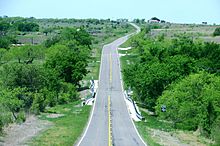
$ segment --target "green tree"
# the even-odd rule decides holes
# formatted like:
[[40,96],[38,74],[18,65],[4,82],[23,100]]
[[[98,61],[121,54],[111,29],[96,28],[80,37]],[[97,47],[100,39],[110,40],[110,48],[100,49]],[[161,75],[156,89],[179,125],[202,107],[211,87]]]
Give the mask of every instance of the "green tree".
[[[183,79],[176,83],[172,84],[170,88],[164,92],[162,96],[158,100],[156,108],[157,114],[161,117],[173,121],[175,127],[178,128],[190,130],[195,130],[199,128],[204,133],[210,135],[213,125],[216,121],[220,113],[219,109],[220,107],[219,102],[220,102],[219,98],[220,92],[220,78],[214,75],[209,74],[205,72],[199,72],[201,73],[191,75]],[[162,104],[166,106],[166,112],[161,112],[161,108]]]
[[28,32],[32,32],[30,31],[36,32],[34,31],[39,31],[39,25],[35,23],[29,22],[31,23],[27,22],[21,22],[23,23],[18,23],[17,26],[19,31]]
[[35,65],[31,65],[15,63],[9,63],[11,64],[7,64],[3,65],[3,69],[1,73],[1,78],[5,87],[7,87],[11,89],[20,87],[21,88],[26,88],[30,91],[34,91],[38,90],[43,87],[45,83],[44,72],[43,68],[39,66]]
[[11,60],[17,60],[19,64],[20,63],[32,64],[34,60],[40,60],[44,59],[44,48],[41,46],[34,46],[30,45],[26,45],[24,46],[11,48],[6,54],[5,57],[8,61]]
[[83,76],[87,74],[87,69],[86,69],[88,61],[88,51],[86,51],[86,48],[82,46],[77,46],[73,45],[76,43],[72,42],[73,43],[69,42],[68,47],[63,45],[56,45],[51,48],[50,49],[50,53],[46,61],[46,67],[52,70],[58,74],[60,78],[64,80],[66,82],[72,83],[75,85],[79,85],[79,81],[82,80]]
[[43,31],[43,32],[47,37],[48,33],[52,33],[53,32],[53,28],[48,27],[50,28],[45,28]]
[[0,93],[0,97],[1,95],[0,99],[2,99],[1,104],[8,110],[12,113],[13,117],[16,121],[17,117],[17,114],[15,113],[18,113],[22,107],[22,100],[19,100],[19,97],[22,93],[22,89],[20,88],[16,88],[11,90],[9,89],[1,90]]
[[61,38],[64,40],[70,41],[74,40],[76,41],[76,45],[82,45],[86,46],[90,49],[91,49],[90,46],[92,44],[91,40],[92,42],[92,39],[90,35],[89,35],[82,27],[77,29],[73,28],[65,28],[61,33]]
[[3,48],[8,49],[11,42],[10,41],[6,36],[0,36],[0,48]]
[[0,36],[2,36],[6,35],[6,34],[10,27],[10,24],[8,22],[2,21],[0,19]]
[[45,47],[48,48],[58,43],[59,41],[60,43],[61,37],[59,36],[55,36],[51,38],[48,38],[44,43]]
[[213,33],[213,36],[219,36],[220,34],[220,27],[219,27],[215,29]]

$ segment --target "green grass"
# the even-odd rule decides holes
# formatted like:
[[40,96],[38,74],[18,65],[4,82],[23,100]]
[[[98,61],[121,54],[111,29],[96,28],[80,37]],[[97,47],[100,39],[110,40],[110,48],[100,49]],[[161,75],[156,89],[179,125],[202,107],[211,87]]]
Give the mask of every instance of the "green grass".
[[149,145],[147,146],[160,146],[152,137],[149,129],[157,129],[159,130],[168,132],[173,131],[175,130],[172,125],[172,124],[167,122],[158,120],[157,117],[149,115],[144,112],[142,112],[142,116],[144,116],[146,120],[146,121],[135,122],[136,127],[138,131],[142,137],[144,141]]
[[152,138],[150,133],[148,127],[146,126],[141,122],[136,122],[135,125],[139,133],[145,142],[148,146],[160,146],[160,144],[156,143],[153,138]]
[[132,37],[130,37],[126,42],[120,45],[121,48],[124,48],[131,47],[131,41]]
[[[38,145],[45,145],[61,146],[59,145],[65,146],[69,146],[74,144],[82,133],[87,123],[89,117],[91,106],[82,106],[84,107],[78,106],[81,102],[76,102],[72,103],[63,105],[59,105],[55,107],[48,109],[48,113],[44,113],[43,112],[39,119],[46,120],[47,120],[53,123],[51,127],[39,135],[37,137],[33,138],[31,142],[29,142],[29,145],[37,146]],[[64,116],[56,118],[50,118],[46,117],[51,113],[63,114]]]
[[150,127],[148,128],[156,129],[168,132],[173,131],[175,130],[172,123],[160,120],[159,121],[157,117],[153,115],[149,115],[146,113],[142,111],[142,115],[145,117],[146,121],[147,122],[143,121],[139,122],[140,125]]
[[172,123],[167,121],[160,120],[155,116],[149,115],[141,109],[142,113],[142,116],[144,116],[146,120],[146,121],[135,122],[136,127],[139,133],[148,146],[159,146],[161,145],[156,142],[159,142],[157,138],[154,138],[152,135],[152,130],[158,130],[171,133],[171,134],[174,133],[178,134],[180,132],[184,132],[186,138],[187,135],[188,137],[188,140],[186,140],[187,138],[183,139],[179,138],[180,142],[187,143],[193,142],[192,137],[193,135],[194,137],[194,142],[198,142],[204,145],[210,145],[211,143],[211,141],[203,136],[201,135],[198,136],[191,134],[195,131],[182,131],[174,128]]

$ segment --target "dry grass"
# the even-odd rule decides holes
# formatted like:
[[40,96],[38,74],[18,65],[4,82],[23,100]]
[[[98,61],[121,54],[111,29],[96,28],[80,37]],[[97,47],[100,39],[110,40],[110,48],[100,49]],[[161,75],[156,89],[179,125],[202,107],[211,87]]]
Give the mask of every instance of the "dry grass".
[[175,37],[180,34],[187,34],[193,37],[194,38],[199,38],[205,41],[212,42],[220,43],[220,37],[213,37],[213,33],[216,28],[220,26],[206,25],[192,25],[176,24],[172,24],[166,29],[155,29],[151,30],[151,36],[154,37],[158,36],[163,34],[164,35],[167,37],[171,38]]

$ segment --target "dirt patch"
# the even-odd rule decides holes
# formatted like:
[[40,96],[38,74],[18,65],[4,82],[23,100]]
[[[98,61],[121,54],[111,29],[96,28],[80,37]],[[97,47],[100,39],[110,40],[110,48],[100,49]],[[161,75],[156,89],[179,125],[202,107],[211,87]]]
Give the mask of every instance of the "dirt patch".
[[213,143],[209,140],[204,138],[202,139],[198,137],[199,136],[193,133],[181,131],[171,132],[167,132],[155,129],[149,129],[150,133],[151,133],[151,137],[155,140],[155,142],[159,143],[160,145],[167,146],[205,146],[211,144],[209,143]]
[[86,97],[91,95],[90,90],[91,89],[85,89],[87,90],[83,90],[78,93],[80,93],[80,97],[81,99],[85,99]]
[[35,136],[41,131],[47,128],[52,125],[52,124],[46,121],[40,120],[37,117],[33,116],[29,116],[24,123],[20,124],[12,124],[8,126],[8,127],[4,129],[5,134],[6,133],[5,137],[3,137],[1,143],[0,141],[0,146],[17,146],[26,145],[25,143],[33,137]]
[[213,37],[211,36],[207,36],[205,37],[201,37],[204,41],[208,42],[212,42],[219,43],[220,45],[220,36]]
[[199,135],[198,134],[194,132],[195,133],[181,131],[177,131],[175,135],[180,139],[182,140],[180,141],[183,141],[187,143],[191,146],[205,146],[210,144],[214,142],[209,139],[207,139],[204,137],[199,137]]
[[46,118],[56,118],[63,117],[65,115],[63,114],[50,114],[46,116],[48,117]]
[[188,145],[181,142],[178,138],[167,132],[166,132],[159,130],[154,129],[150,129],[150,132],[152,137],[155,141],[161,145],[166,146],[188,146]]

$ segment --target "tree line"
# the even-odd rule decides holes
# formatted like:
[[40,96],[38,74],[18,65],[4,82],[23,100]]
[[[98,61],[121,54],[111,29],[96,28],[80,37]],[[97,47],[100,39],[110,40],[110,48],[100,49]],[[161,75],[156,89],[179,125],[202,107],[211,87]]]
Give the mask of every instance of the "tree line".
[[79,83],[88,72],[86,68],[87,66],[91,51],[91,36],[82,28],[64,28],[60,33],[50,38],[40,45],[25,45],[17,47],[1,48],[0,51],[0,133],[4,126],[11,122],[17,121],[24,122],[26,113],[31,113],[38,114],[44,111],[46,107],[50,107],[59,104],[63,104],[80,99],[76,90],[80,87]]
[[23,19],[21,20],[15,21],[16,19],[12,21],[10,21],[7,19],[0,18],[0,48],[4,48],[9,49],[10,44],[15,44],[17,43],[16,36],[16,31],[25,32],[35,32],[39,31],[39,25],[37,23],[24,21]]
[[[133,62],[125,68],[123,72],[126,85],[134,91],[134,98],[143,106],[154,112],[161,119],[172,121],[174,127],[187,130],[195,130],[199,129],[202,134],[214,138],[217,142],[219,141],[220,119],[220,75],[220,55],[220,45],[212,42],[205,42],[193,39],[193,37],[183,34],[180,35],[173,39],[169,39],[162,36],[155,38],[151,38],[149,32],[150,30],[149,27],[141,30],[141,33],[129,40],[133,48],[133,52],[137,57]],[[165,107],[165,111],[161,109]]]

